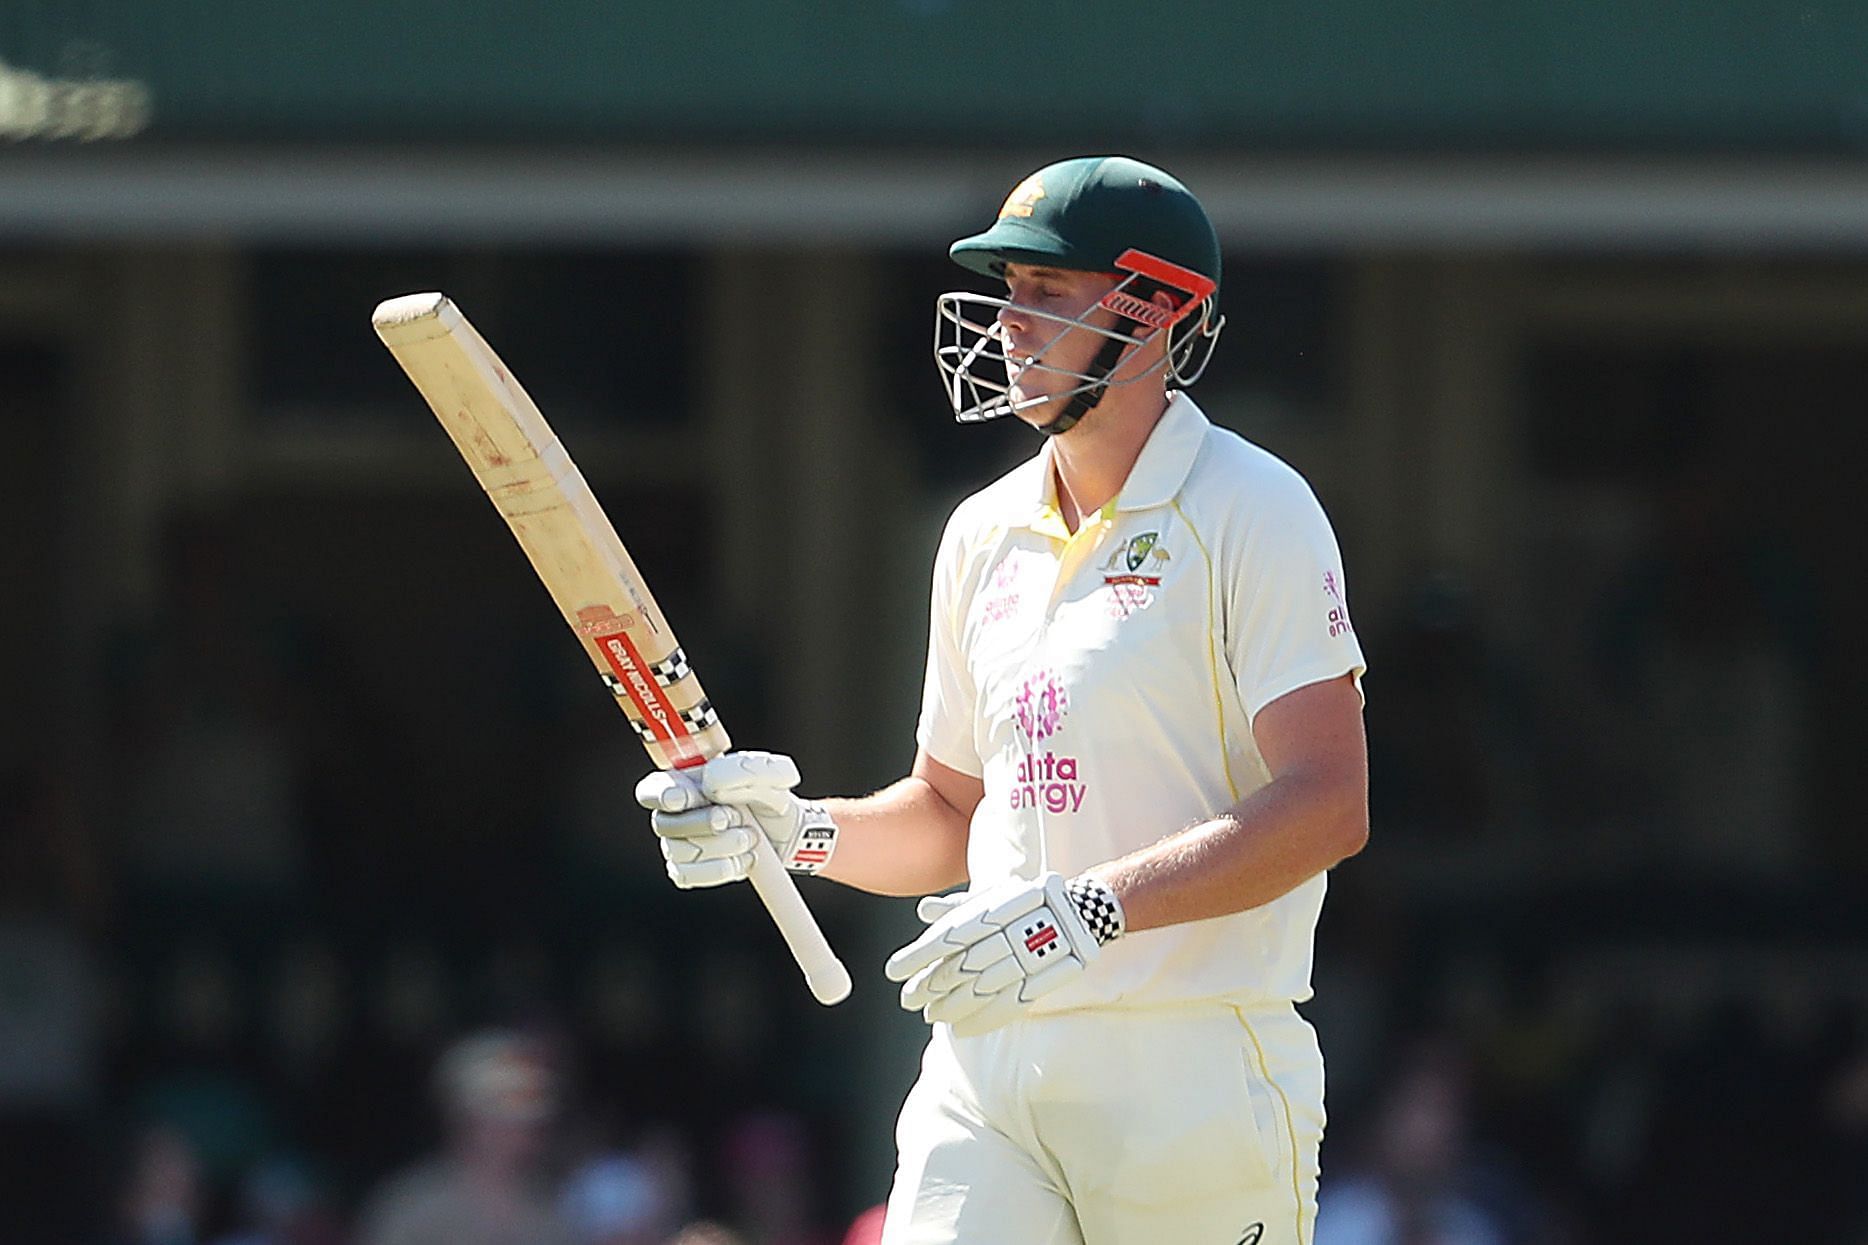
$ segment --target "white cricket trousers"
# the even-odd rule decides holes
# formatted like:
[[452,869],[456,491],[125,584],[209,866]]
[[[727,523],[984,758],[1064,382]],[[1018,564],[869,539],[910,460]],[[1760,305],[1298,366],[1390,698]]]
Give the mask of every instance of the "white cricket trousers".
[[1207,1003],[1168,1010],[1095,1010],[1027,1019],[975,1037],[956,1039],[948,1025],[937,1025],[897,1125],[898,1167],[887,1210],[882,1245],[1310,1245],[1315,1219],[1319,1148],[1324,1127],[1322,1059],[1313,1029],[1286,1003],[1249,1007]]

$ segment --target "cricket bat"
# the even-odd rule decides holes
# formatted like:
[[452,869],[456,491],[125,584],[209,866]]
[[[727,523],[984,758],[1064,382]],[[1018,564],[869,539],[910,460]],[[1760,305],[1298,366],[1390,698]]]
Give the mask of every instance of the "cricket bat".
[[[728,750],[731,741],[644,580],[585,480],[527,393],[450,299],[432,291],[384,300],[373,313],[375,330],[430,406],[530,559],[535,570],[658,768],[692,768]],[[816,1000],[827,1005],[847,998],[852,984],[767,838],[755,833],[756,857],[749,879],[791,949]]]

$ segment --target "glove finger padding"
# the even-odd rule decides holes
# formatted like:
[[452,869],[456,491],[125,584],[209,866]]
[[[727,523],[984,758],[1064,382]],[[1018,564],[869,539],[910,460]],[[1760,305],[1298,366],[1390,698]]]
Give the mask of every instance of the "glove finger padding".
[[716,803],[746,805],[766,814],[779,815],[786,811],[791,793],[801,780],[794,760],[788,756],[766,752],[747,751],[727,753],[708,762],[699,769],[699,785],[706,798]]
[[712,837],[739,828],[750,828],[749,820],[739,809],[721,805],[705,805],[691,810],[675,812],[656,811],[651,814],[651,826],[657,835],[670,839],[700,839]]
[[922,1012],[928,1023],[951,1023],[957,1026],[990,1015],[997,1015],[1007,1007],[1014,1009],[1021,1005],[1019,986],[1022,976],[1014,962],[1008,959],[995,964],[993,968],[973,981],[934,1000]]
[[[934,965],[925,979],[936,995],[925,1014],[932,1021],[958,1021],[984,1008],[1001,992],[1011,993],[1013,1003],[1030,1002],[1062,984],[1085,966],[1055,935],[1049,910],[1044,908],[1029,919],[1035,931],[1017,939],[1002,931]],[[910,1006],[904,994],[904,1008]]]
[[[891,980],[904,982],[900,1004],[906,1010],[921,1010],[928,1002],[951,989],[958,981],[958,960],[948,964],[947,959],[956,948],[945,943],[932,927],[934,923],[969,902],[974,897],[966,891],[948,894],[925,896],[918,901],[916,911],[919,920],[930,923],[930,927],[911,943],[895,952],[885,964],[885,975]],[[942,970],[940,978],[935,976],[936,970]]]
[[955,987],[956,982],[950,973],[948,980],[937,981],[934,976],[947,967],[950,961],[941,961],[923,968],[902,985],[900,996],[900,1005],[904,1010],[918,1011]]
[[662,840],[662,853],[665,860],[671,864],[685,865],[711,860],[743,858],[749,862],[753,859],[757,832],[749,829],[734,829],[702,838],[666,838]]
[[714,859],[702,859],[690,862],[679,862],[667,856],[668,849],[681,845],[679,840],[663,840],[667,875],[679,889],[708,888],[742,880],[750,873],[755,860],[751,853]]
[[916,912],[918,919],[929,924],[968,901],[969,896],[965,891],[951,894],[927,896],[918,901]]
[[926,897],[918,905],[918,912],[933,923],[912,942],[895,952],[885,964],[885,974],[893,981],[905,981],[922,968],[957,950],[963,950],[991,936],[1007,923],[1001,911],[1028,910],[1045,902],[1042,890],[1031,895],[1032,883],[1017,881],[978,892]]
[[885,975],[892,981],[902,982],[969,944],[965,939],[950,940],[948,936],[953,927],[952,920],[955,908],[942,915],[913,941],[893,953],[885,963]]
[[[931,1020],[949,1020],[957,1036],[972,1036],[998,1027],[1014,1019],[1027,1004],[1069,983],[1084,971],[1084,963],[1075,959],[1067,959],[1050,966],[1034,977],[999,991],[984,1001],[983,1005],[967,1014],[955,1017],[936,1015]],[[937,1002],[931,1010],[941,1009],[941,1004]]]
[[700,807],[709,802],[697,783],[685,773],[658,770],[647,775],[639,781],[635,789],[635,798],[640,806],[651,811],[676,812]]
[[[901,994],[901,1006],[906,1010],[920,1010],[936,999],[964,986],[971,992],[986,988],[982,983],[989,980],[997,981],[1000,971],[1009,972],[1013,981],[1021,974],[1009,945],[1003,937],[994,937],[955,951],[916,973],[904,984]],[[1003,970],[997,967],[1003,962]]]
[[921,936],[891,956],[884,970],[891,979],[904,982],[900,1000],[904,1009],[920,1011],[930,1023],[949,1022],[960,1035],[984,1032],[1014,1018],[1022,1007],[1065,985],[1094,961],[1101,947],[1060,875],[1049,873],[1034,881],[1013,881],[977,894],[927,897],[918,906],[919,915],[931,922]]

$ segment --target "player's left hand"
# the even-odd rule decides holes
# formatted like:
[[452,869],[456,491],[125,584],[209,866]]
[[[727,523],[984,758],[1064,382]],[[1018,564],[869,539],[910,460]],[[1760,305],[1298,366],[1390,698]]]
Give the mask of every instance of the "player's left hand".
[[993,1029],[1013,1019],[1023,1007],[1069,982],[1094,962],[1102,944],[1122,934],[1121,906],[1105,883],[1088,875],[1069,881],[1052,871],[1034,880],[1016,880],[981,891],[922,898],[916,912],[929,926],[918,938],[889,957],[884,971],[891,980],[904,983],[900,1001],[905,1010],[920,1011],[929,1023],[951,1022],[957,1035],[968,1036]]

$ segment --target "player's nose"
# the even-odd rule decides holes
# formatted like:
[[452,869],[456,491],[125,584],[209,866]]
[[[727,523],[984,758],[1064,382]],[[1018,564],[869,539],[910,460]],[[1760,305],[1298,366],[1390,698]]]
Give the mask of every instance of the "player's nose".
[[1019,349],[1025,345],[1033,328],[1033,319],[1026,310],[1008,301],[1000,307],[995,318],[1003,336],[1010,348]]

